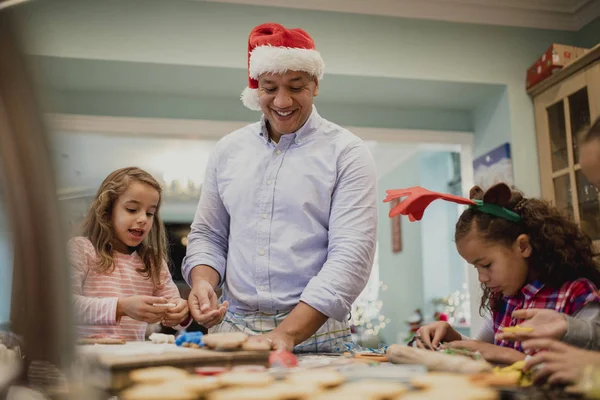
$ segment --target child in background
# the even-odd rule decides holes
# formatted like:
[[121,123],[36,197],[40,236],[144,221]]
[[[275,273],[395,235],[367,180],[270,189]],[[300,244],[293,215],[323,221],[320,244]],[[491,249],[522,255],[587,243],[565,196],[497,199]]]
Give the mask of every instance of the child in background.
[[[417,346],[425,348],[437,348],[440,342],[446,342],[446,347],[479,351],[486,360],[509,364],[526,358],[520,343],[497,339],[494,335],[506,327],[519,325],[522,321],[512,316],[513,311],[531,308],[546,308],[570,315],[577,314],[589,305],[600,302],[596,287],[600,282],[600,273],[592,255],[592,244],[590,238],[581,232],[578,226],[561,214],[558,210],[542,200],[525,198],[520,192],[512,191],[506,184],[497,184],[484,193],[479,187],[472,188],[470,196],[475,202],[460,198],[449,200],[471,205],[461,216],[456,225],[455,240],[458,252],[465,260],[476,268],[483,290],[480,309],[491,313],[475,340],[466,340],[446,322],[437,322],[421,327],[417,333],[418,337]],[[427,204],[419,210],[414,209],[407,215],[419,220]],[[432,198],[446,198],[450,196],[440,195]],[[387,201],[394,199],[389,192]],[[399,208],[411,207],[400,203]]]
[[191,320],[188,311],[187,301],[181,298],[167,267],[167,247],[164,227],[159,215],[162,190],[157,181],[148,173],[138,168],[131,167],[117,170],[110,174],[101,185],[84,221],[82,236],[71,239],[68,246],[72,270],[72,285],[78,333],[81,337],[100,336],[120,337],[130,341],[144,341],[147,324],[160,322],[166,326],[187,326]]

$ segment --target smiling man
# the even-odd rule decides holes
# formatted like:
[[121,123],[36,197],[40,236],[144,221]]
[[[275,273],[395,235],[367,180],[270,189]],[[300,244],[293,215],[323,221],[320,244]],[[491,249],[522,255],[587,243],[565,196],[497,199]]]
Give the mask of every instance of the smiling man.
[[[262,120],[229,134],[219,142],[208,164],[197,211],[188,240],[187,254],[182,267],[184,276],[192,288],[188,303],[193,317],[212,332],[242,331],[253,336],[252,341],[270,343],[273,347],[299,351],[344,351],[350,339],[348,320],[351,305],[364,288],[370,274],[376,245],[377,213],[376,168],[367,146],[355,135],[320,116],[313,104],[324,70],[324,63],[310,36],[302,29],[287,29],[279,24],[267,23],[253,29],[248,40],[248,64],[249,84],[242,94],[242,101],[246,107],[263,113]],[[220,288],[223,294],[219,303],[215,291]]]

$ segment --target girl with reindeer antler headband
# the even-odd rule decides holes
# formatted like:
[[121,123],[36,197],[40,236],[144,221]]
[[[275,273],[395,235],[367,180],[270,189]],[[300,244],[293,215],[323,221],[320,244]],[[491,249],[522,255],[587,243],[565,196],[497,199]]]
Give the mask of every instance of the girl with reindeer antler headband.
[[[447,322],[437,322],[421,327],[417,332],[417,347],[436,349],[443,341],[447,347],[479,351],[486,360],[510,364],[526,358],[520,343],[496,339],[494,334],[524,322],[513,317],[513,311],[532,308],[549,308],[568,315],[577,315],[598,307],[600,303],[597,287],[600,283],[600,272],[593,258],[592,243],[589,237],[583,233],[575,223],[569,220],[558,210],[542,200],[525,198],[521,192],[511,190],[506,184],[501,183],[492,187],[485,192],[477,186],[470,190],[470,199],[428,191],[420,187],[387,191],[385,202],[403,198],[390,212],[390,216],[407,215],[412,222],[421,219],[427,206],[436,199],[440,199],[470,206],[461,215],[456,225],[455,238],[457,249],[461,257],[476,268],[483,291],[479,312],[490,312],[491,316],[473,341],[456,332]],[[562,339],[568,341],[568,334]]]

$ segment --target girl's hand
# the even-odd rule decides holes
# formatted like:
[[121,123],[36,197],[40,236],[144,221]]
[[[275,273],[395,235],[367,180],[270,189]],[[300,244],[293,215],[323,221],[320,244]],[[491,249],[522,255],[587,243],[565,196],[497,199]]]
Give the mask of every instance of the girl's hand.
[[521,360],[525,360],[525,354],[511,348],[498,346],[493,344],[475,340],[458,340],[444,345],[444,348],[467,350],[474,352],[479,352],[486,361],[500,363],[509,365]]
[[166,314],[161,323],[163,325],[168,327],[172,327],[177,325],[184,321],[189,314],[188,303],[187,301],[181,298],[173,298],[168,301],[176,304],[176,306],[168,309]]
[[167,311],[166,307],[155,306],[152,304],[164,304],[168,302],[165,298],[161,297],[147,296],[142,296],[141,295],[118,298],[117,305],[117,321],[123,316],[127,316],[135,320],[150,323],[156,323],[162,320]]
[[416,342],[418,347],[427,349],[434,350],[439,346],[440,342],[449,342],[461,340],[461,335],[452,328],[448,322],[439,321],[420,327],[415,334],[418,340]]

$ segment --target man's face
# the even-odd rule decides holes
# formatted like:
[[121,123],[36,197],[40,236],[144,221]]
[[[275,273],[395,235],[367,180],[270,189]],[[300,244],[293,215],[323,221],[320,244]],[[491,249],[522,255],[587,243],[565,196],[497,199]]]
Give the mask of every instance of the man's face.
[[592,139],[592,140],[582,145],[580,149],[580,164],[582,172],[591,184],[600,190],[600,139]]
[[307,72],[289,71],[282,74],[262,74],[258,80],[258,95],[261,109],[269,123],[270,133],[277,142],[281,135],[295,132],[303,126],[309,117],[312,111],[313,98],[318,95],[318,81]]

